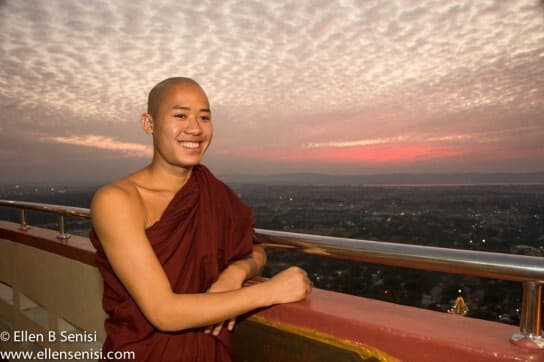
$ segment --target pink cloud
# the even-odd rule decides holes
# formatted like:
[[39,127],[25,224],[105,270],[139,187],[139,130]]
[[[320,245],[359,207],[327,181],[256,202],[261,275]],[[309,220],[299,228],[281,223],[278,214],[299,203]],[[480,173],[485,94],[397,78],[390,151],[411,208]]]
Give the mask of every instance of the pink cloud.
[[407,163],[424,160],[439,159],[444,159],[464,155],[468,153],[466,149],[450,146],[431,145],[421,144],[412,144],[408,145],[402,144],[376,145],[353,147],[347,147],[337,148],[333,147],[323,148],[310,148],[276,151],[271,150],[252,152],[250,158],[263,160],[291,162],[338,162],[376,164],[399,163]]
[[107,150],[120,151],[131,157],[142,157],[147,158],[153,155],[153,149],[149,146],[137,143],[123,142],[108,137],[93,135],[87,135],[85,136],[56,137],[48,136],[42,136],[39,138],[43,141],[65,144],[102,149]]

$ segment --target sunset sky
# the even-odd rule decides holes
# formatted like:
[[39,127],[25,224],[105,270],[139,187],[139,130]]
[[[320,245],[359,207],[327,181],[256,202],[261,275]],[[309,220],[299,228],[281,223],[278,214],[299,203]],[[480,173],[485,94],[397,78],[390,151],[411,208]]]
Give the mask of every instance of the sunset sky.
[[187,76],[196,79],[208,93],[213,113],[214,139],[203,162],[218,174],[316,172],[334,174],[500,172],[544,172],[544,2],[536,0],[504,1],[241,1],[200,1],[197,6],[181,1],[32,1],[0,0],[0,155],[2,182],[16,182],[113,180],[148,164],[152,153],[151,138],[140,129],[139,116],[146,108],[147,91],[157,82],[170,76]]

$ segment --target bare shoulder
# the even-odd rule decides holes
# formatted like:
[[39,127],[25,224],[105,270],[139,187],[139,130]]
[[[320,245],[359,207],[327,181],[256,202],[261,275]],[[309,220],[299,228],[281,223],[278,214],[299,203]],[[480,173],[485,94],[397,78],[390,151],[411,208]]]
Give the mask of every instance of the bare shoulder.
[[121,179],[100,188],[96,191],[91,202],[91,212],[106,209],[111,209],[141,207],[141,204],[138,192],[135,185],[128,179],[126,177],[125,179]]
[[95,193],[91,202],[91,216],[94,228],[104,230],[104,228],[109,228],[116,224],[129,225],[138,226],[140,223],[143,229],[145,218],[145,214],[142,201],[136,186],[134,182],[128,177],[126,177],[98,189]]

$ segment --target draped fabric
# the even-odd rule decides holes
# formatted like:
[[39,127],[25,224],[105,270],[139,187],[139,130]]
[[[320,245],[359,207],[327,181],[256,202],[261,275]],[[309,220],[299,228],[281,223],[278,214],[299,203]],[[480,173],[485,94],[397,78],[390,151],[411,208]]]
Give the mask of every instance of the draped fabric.
[[[190,178],[176,194],[166,208],[159,220],[145,231],[155,253],[162,266],[175,293],[204,293],[216,279],[221,271],[233,261],[251,254],[253,245],[254,222],[251,211],[229,187],[215,177],[203,164],[194,166]],[[149,323],[111,268],[100,242],[92,228],[88,236],[96,249],[97,264],[104,281],[103,307],[108,316],[105,322],[107,336],[102,352],[127,350],[136,352],[136,361],[230,361],[232,357],[232,335],[225,326],[218,337],[203,332],[205,328],[198,328],[176,332],[160,332]]]

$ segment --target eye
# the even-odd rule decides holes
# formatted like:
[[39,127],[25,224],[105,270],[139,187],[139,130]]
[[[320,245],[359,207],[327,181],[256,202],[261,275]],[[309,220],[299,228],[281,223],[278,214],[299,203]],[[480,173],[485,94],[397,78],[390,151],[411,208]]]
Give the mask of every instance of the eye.
[[205,115],[201,116],[201,118],[203,121],[207,121],[211,120],[211,117],[208,115]]
[[177,118],[184,119],[188,117],[184,114],[176,114],[173,116]]

